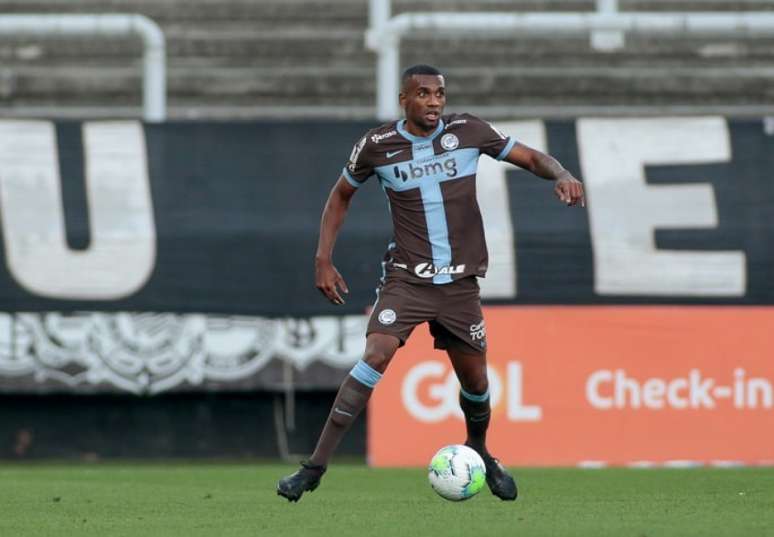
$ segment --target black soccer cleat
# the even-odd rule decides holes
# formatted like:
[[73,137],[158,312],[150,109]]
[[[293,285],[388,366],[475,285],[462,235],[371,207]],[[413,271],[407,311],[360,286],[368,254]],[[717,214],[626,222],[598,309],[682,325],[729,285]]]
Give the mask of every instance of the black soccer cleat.
[[286,498],[291,502],[297,502],[305,491],[313,491],[319,486],[321,479],[327,468],[325,465],[315,465],[305,461],[301,461],[301,468],[292,474],[281,479],[277,485],[277,494]]
[[514,479],[500,463],[497,459],[487,453],[482,455],[486,469],[486,482],[492,494],[505,501],[512,501],[516,499],[518,494],[517,487]]

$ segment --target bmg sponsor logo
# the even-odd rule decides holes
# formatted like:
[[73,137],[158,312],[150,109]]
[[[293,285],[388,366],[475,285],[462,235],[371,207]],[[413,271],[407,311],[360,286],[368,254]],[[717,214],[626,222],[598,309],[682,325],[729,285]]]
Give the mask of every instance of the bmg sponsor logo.
[[458,174],[457,160],[453,157],[445,160],[435,160],[421,164],[416,164],[411,162],[406,166],[394,166],[393,170],[396,179],[400,179],[404,182],[410,179],[421,179],[425,177],[435,176],[444,174],[450,178],[456,177]]
[[[464,416],[458,405],[460,386],[453,370],[444,362],[432,360],[418,363],[406,375],[401,386],[401,396],[403,404],[409,414],[419,421],[427,423],[437,423],[453,417],[462,420]],[[523,374],[521,362],[511,361],[506,363],[506,371],[504,376],[493,367],[488,367],[489,390],[492,409],[504,402],[507,419],[511,421],[520,421],[533,422],[542,420],[542,410],[540,406],[523,404]]]

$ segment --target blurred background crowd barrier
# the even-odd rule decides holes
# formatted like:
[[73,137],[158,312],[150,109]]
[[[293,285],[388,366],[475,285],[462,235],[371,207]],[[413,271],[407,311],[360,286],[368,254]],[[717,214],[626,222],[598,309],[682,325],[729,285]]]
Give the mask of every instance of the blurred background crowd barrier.
[[[355,141],[377,123],[376,57],[364,43],[370,15],[364,1],[1,1],[1,14],[141,14],[158,24],[166,40],[165,111],[143,123],[143,43],[139,37],[5,35],[0,41],[0,257],[0,458],[54,457],[291,456],[310,451],[339,382],[362,353],[364,328],[391,228],[384,195],[375,183],[360,190],[337,245],[335,262],[352,290],[345,307],[333,308],[314,290],[312,261],[322,206]],[[502,379],[500,444],[531,433],[534,450],[503,452],[509,464],[662,464],[673,461],[759,464],[774,460],[770,442],[754,442],[753,436],[773,425],[771,345],[765,335],[773,328],[774,160],[774,37],[744,32],[734,36],[678,35],[665,39],[636,34],[601,53],[586,34],[535,40],[525,36],[409,35],[400,41],[400,64],[432,63],[447,73],[450,110],[475,112],[524,143],[552,154],[587,185],[588,208],[571,211],[555,201],[549,184],[502,163],[481,159],[478,187],[490,253],[490,272],[480,285],[490,324],[492,371]],[[362,457],[383,465],[420,464],[434,445],[459,440],[463,429],[444,405],[455,386],[421,331],[397,360],[365,420],[361,418],[341,450]],[[391,2],[392,14],[438,11],[532,13],[594,12],[601,6],[585,0],[446,2]],[[771,2],[703,0],[694,2],[621,0],[620,12],[774,12]],[[415,425],[428,442],[396,453],[388,438]],[[581,331],[565,336],[563,322]],[[697,442],[676,441],[681,431]],[[581,438],[594,430],[599,443]]]

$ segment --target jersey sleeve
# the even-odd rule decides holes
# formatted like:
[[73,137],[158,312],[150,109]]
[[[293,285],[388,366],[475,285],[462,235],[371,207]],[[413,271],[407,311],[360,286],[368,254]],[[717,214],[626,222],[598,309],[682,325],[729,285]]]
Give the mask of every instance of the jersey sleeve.
[[348,161],[342,172],[342,174],[345,178],[353,187],[357,188],[367,181],[369,177],[374,174],[374,168],[370,154],[370,149],[368,146],[368,133],[354,145]]
[[505,158],[513,147],[517,144],[517,141],[511,137],[507,136],[487,122],[481,119],[471,115],[467,115],[468,125],[472,132],[472,138],[481,152],[497,160],[501,160]]

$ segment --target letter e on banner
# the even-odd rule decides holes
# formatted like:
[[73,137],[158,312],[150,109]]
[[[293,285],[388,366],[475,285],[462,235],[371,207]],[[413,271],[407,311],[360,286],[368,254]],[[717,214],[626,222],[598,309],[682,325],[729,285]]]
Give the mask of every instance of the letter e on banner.
[[579,119],[577,131],[584,179],[590,200],[590,220],[595,267],[595,291],[601,295],[718,296],[743,296],[746,288],[746,257],[742,251],[682,251],[657,249],[654,237],[656,229],[703,229],[717,227],[718,217],[713,188],[709,184],[655,185],[646,184],[645,165],[696,164],[730,161],[731,155],[728,126],[724,118],[702,118],[604,119]]

